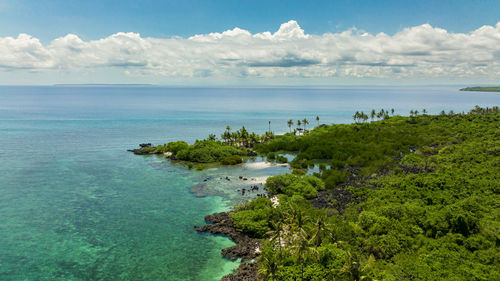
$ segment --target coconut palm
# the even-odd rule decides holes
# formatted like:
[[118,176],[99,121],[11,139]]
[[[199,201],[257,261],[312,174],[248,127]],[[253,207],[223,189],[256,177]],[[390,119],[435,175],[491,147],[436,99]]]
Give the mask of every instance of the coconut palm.
[[305,230],[301,228],[297,234],[296,238],[294,241],[294,243],[291,248],[292,252],[292,253],[296,254],[298,258],[298,262],[302,263],[301,264],[301,280],[304,280],[304,274],[303,276],[304,271],[305,255],[306,257],[310,250],[309,238],[308,240],[307,234]]
[[276,274],[279,268],[279,265],[276,256],[273,252],[271,252],[263,256],[263,260],[262,261],[263,267],[261,267],[260,272],[264,278],[264,280],[268,280],[268,278],[271,278],[271,280],[276,280]]
[[352,117],[355,122],[358,122],[356,121],[359,117],[359,113],[357,110],[356,112]]
[[319,126],[319,122],[320,120],[319,116],[316,116],[315,120],[317,121],[317,125]]
[[372,122],[373,122],[376,115],[376,113],[375,109],[372,109],[370,113],[370,117]]
[[310,123],[308,121],[305,117],[302,121],[302,122],[304,126],[304,131],[306,131],[306,125]]
[[277,240],[279,248],[279,252],[280,260],[282,259],[282,246],[281,237],[283,230],[283,224],[281,220],[281,219],[277,222],[271,222],[271,225],[274,230],[267,232],[272,242],[274,242]]
[[391,108],[391,115],[394,115],[395,110],[393,109],[395,108]]
[[290,120],[288,120],[287,124],[290,130],[290,134],[291,132],[291,127],[292,127],[294,122],[293,121],[291,118]]
[[209,134],[208,139],[212,141],[215,141],[216,139],[216,135],[214,134]]
[[368,114],[367,116],[363,111],[361,117],[363,120],[364,123],[367,119],[368,121],[369,116],[368,118]]

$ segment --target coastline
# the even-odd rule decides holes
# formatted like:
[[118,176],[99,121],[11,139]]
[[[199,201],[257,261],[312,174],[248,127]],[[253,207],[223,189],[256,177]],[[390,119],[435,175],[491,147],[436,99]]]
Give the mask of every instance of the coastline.
[[207,224],[201,227],[195,226],[194,227],[198,232],[205,233],[210,233],[214,235],[223,235],[229,237],[236,245],[221,250],[221,254],[226,258],[233,260],[241,257],[241,262],[236,273],[232,273],[224,276],[220,281],[246,281],[257,280],[258,270],[258,262],[254,260],[259,254],[259,250],[260,244],[258,239],[252,238],[246,234],[236,230],[230,216],[231,211],[227,212],[214,213],[205,217],[205,221]]

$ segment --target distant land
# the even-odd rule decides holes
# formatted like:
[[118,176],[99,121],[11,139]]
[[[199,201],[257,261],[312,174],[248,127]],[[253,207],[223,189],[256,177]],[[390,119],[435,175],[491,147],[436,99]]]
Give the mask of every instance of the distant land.
[[135,87],[140,86],[138,87],[145,86],[154,86],[151,84],[125,84],[127,83],[121,84],[114,84],[96,83],[92,83],[88,84],[55,84],[52,86],[61,87],[107,87]]
[[468,87],[460,89],[460,91],[472,91],[489,92],[500,92],[500,86],[495,86],[497,87]]

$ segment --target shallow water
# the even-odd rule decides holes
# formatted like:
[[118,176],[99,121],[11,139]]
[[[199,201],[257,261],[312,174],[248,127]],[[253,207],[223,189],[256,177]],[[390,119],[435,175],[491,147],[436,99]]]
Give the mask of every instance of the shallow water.
[[[216,280],[237,266],[238,261],[229,261],[221,257],[220,249],[233,244],[228,238],[197,233],[192,226],[203,224],[204,215],[227,209],[262,192],[261,182],[268,176],[285,172],[288,168],[279,166],[265,167],[258,165],[211,168],[201,171],[192,171],[158,156],[137,156],[125,151],[143,142],[162,143],[180,139],[192,142],[214,132],[220,135],[227,125],[237,129],[244,124],[249,130],[261,133],[267,130],[270,119],[272,131],[279,133],[289,131],[285,120],[321,117],[321,123],[348,123],[356,110],[395,108],[397,113],[406,114],[409,110],[426,108],[432,114],[442,110],[467,111],[475,105],[491,106],[500,104],[500,94],[464,92],[449,88],[302,89],[298,88],[272,89],[205,89],[146,87],[0,87],[0,280]],[[242,197],[241,190],[259,184],[259,191],[246,192]],[[203,184],[197,191],[190,187]],[[247,182],[238,177],[247,177]]]

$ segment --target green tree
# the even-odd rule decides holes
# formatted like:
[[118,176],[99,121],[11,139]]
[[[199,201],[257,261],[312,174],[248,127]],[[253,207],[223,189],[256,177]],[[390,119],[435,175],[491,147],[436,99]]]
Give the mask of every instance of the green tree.
[[309,122],[305,117],[302,121],[302,122],[304,126],[304,131],[308,130],[307,129],[306,125],[310,123]]
[[294,123],[292,119],[288,120],[287,124],[290,130],[290,134],[291,132],[291,127],[292,127]]

